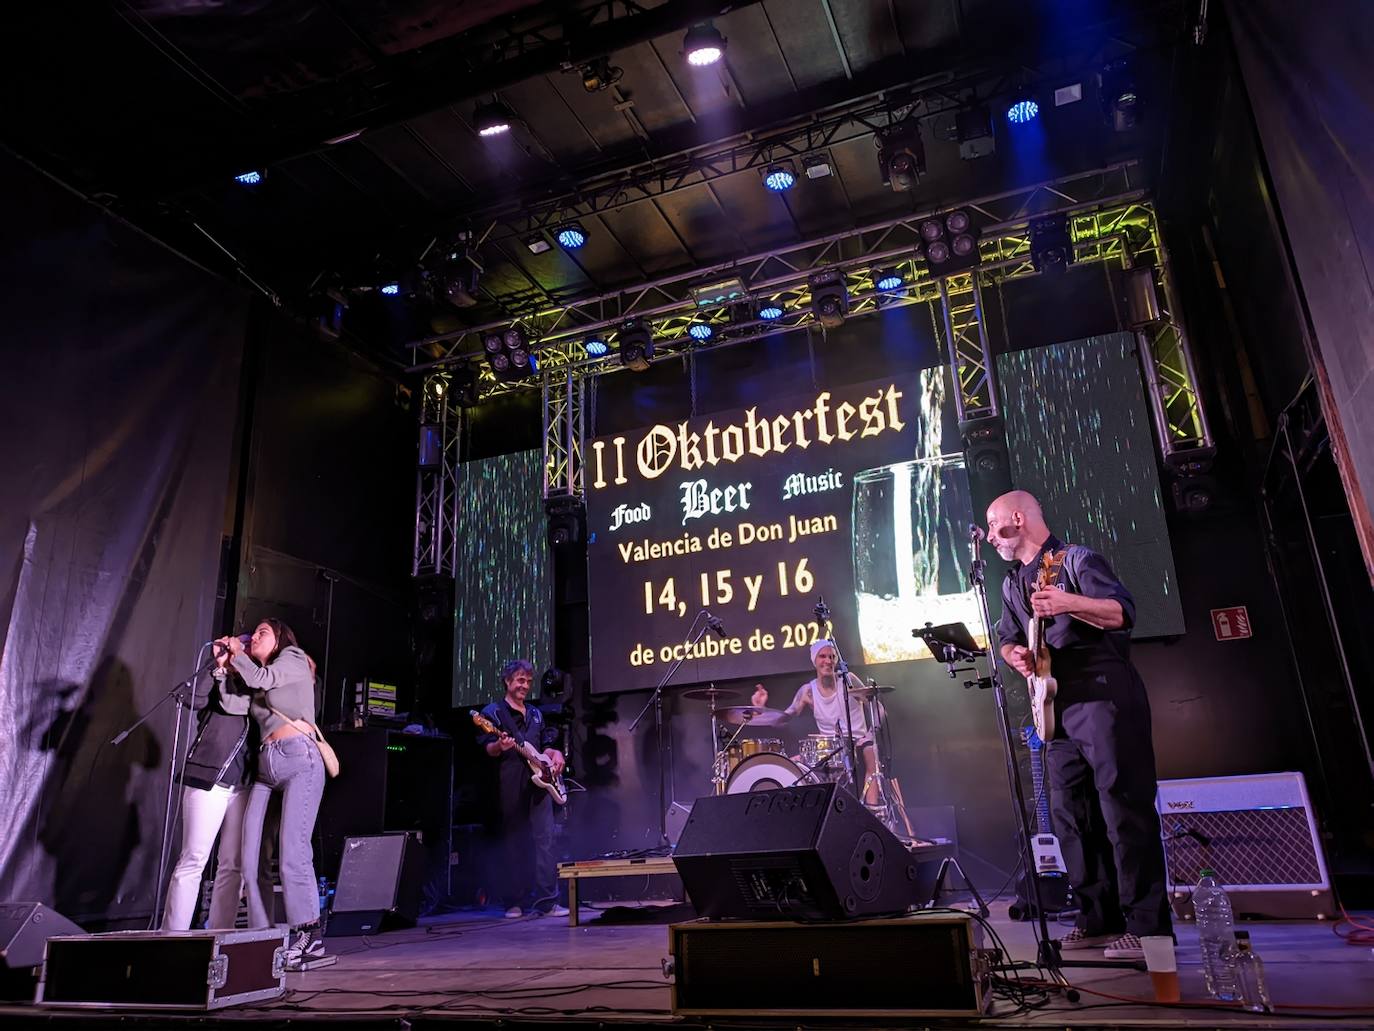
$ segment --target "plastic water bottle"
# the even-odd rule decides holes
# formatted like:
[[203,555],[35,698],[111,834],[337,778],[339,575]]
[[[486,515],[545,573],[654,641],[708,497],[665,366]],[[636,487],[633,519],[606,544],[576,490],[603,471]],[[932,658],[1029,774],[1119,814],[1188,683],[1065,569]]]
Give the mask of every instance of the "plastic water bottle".
[[1204,978],[1208,992],[1214,998],[1225,1001],[1238,1001],[1241,997],[1236,968],[1237,953],[1233,913],[1228,896],[1220,886],[1213,870],[1203,869],[1201,878],[1193,894],[1193,904],[1196,917]]
[[1235,931],[1237,944],[1236,967],[1242,1003],[1245,1009],[1255,1012],[1274,1012],[1266,981],[1263,960],[1252,950],[1248,931]]

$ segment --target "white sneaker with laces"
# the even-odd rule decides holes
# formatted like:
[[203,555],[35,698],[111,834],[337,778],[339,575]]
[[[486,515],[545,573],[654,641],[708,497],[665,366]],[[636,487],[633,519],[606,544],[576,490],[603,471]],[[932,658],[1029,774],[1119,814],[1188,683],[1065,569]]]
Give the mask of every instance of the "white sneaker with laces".
[[504,914],[506,919],[516,919],[520,918],[524,915],[521,906],[511,906]]
[[555,903],[550,909],[546,911],[545,915],[552,917],[564,917],[568,916],[570,912],[568,908],[560,904]]

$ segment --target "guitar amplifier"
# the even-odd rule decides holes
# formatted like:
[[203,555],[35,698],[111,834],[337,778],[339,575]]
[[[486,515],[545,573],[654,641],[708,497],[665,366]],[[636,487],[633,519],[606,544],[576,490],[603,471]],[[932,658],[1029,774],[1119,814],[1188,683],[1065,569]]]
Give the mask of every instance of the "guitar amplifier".
[[1181,919],[1193,919],[1191,896],[1203,868],[1211,868],[1230,897],[1236,915],[1276,918],[1327,918],[1335,912],[1329,876],[1305,782],[1301,773],[1289,772],[1245,776],[1159,781],[1157,801],[1173,908]]
[[287,932],[284,927],[256,930],[131,931],[48,939],[36,1001],[41,1006],[84,1009],[207,1010],[276,998],[285,993],[284,955]]

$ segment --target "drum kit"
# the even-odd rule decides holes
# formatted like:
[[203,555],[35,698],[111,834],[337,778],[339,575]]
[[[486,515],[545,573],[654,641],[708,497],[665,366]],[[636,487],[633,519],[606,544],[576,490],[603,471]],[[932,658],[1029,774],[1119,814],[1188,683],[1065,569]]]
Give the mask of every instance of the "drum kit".
[[[796,752],[790,754],[780,733],[794,718],[784,710],[737,704],[743,697],[741,692],[713,686],[685,691],[681,697],[710,704],[712,754],[712,792],[717,795],[742,793],[829,782],[834,782],[865,801],[869,809],[897,835],[912,835],[897,787],[887,773],[888,750],[881,732],[859,736],[851,753],[845,735],[813,733],[799,736]],[[850,688],[850,699],[860,701],[867,727],[881,728],[883,712],[879,696],[895,690],[889,686],[870,685]],[[861,750],[871,744],[877,757],[875,772],[865,777]],[[856,777],[852,756],[856,756],[860,775]]]

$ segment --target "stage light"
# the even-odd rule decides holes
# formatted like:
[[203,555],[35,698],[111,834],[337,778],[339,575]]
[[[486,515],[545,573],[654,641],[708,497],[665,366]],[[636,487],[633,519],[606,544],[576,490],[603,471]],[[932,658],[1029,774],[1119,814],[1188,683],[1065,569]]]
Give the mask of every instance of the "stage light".
[[720,60],[723,55],[727,41],[709,21],[691,27],[685,35],[683,44],[686,60],[694,67],[703,67],[711,65]]
[[847,313],[848,297],[843,273],[837,269],[830,269],[810,276],[808,282],[811,294],[811,307],[816,320],[827,329],[837,328],[843,325]]
[[524,243],[528,250],[533,254],[541,254],[546,253],[552,249],[552,244],[541,234],[535,234],[525,238]]
[[803,157],[802,162],[804,173],[810,179],[817,179],[830,176],[833,170],[827,155],[821,154],[811,154]]
[[1013,125],[1024,125],[1034,120],[1039,115],[1039,107],[1037,102],[1025,92],[1017,95],[1007,109],[1006,114],[1007,121]]
[[257,170],[251,170],[234,176],[235,182],[245,186],[255,186],[261,183],[264,178],[264,173]]
[[996,148],[992,114],[987,105],[981,104],[970,108],[958,111],[955,116],[955,133],[959,146],[960,157],[964,160],[973,160],[993,154]]
[[628,320],[621,325],[618,336],[620,361],[623,366],[637,372],[647,371],[654,356],[654,343],[651,329],[639,318]]
[[704,341],[710,338],[713,334],[713,329],[710,324],[702,322],[692,322],[688,328],[688,334],[694,339],[698,341]]
[[623,69],[610,65],[608,57],[603,56],[596,58],[584,65],[581,69],[582,82],[584,90],[590,93],[602,91],[619,82],[623,76]]
[[1043,273],[1053,273],[1062,271],[1075,259],[1067,216],[1061,214],[1032,220],[1030,224],[1030,247],[1032,263],[1036,270]]
[[926,172],[926,161],[917,123],[913,120],[906,120],[879,132],[877,137],[879,149],[878,157],[881,181],[895,192],[906,192],[914,189],[920,176]]
[[1128,60],[1122,59],[1110,63],[1104,66],[1099,76],[1099,95],[1105,117],[1116,132],[1125,132],[1135,127],[1141,119],[1142,111],[1132,66]]
[[766,188],[773,192],[782,192],[794,187],[796,180],[796,175],[789,167],[779,164],[768,166],[763,175],[763,182]]
[[904,278],[899,270],[893,268],[879,271],[875,275],[875,285],[878,290],[886,292],[898,290],[904,285]]
[[492,137],[508,133],[516,119],[512,111],[502,102],[494,100],[477,105],[473,115],[473,123],[479,135],[483,137]]
[[473,307],[479,303],[478,292],[483,266],[471,250],[469,244],[469,234],[463,233],[455,244],[449,248],[438,271],[437,276],[442,293],[451,305],[460,309]]
[[772,321],[781,318],[784,313],[784,309],[776,302],[768,301],[763,304],[758,308],[757,315],[758,318],[766,321]]
[[450,395],[450,399],[454,401],[461,407],[473,407],[479,404],[480,398],[480,385],[478,371],[474,366],[465,364],[457,367],[452,376]]
[[973,224],[969,212],[964,209],[953,209],[942,216],[923,219],[918,229],[923,242],[922,250],[931,276],[942,277],[967,270],[980,263],[981,255],[978,246],[979,231]]
[[608,353],[609,347],[605,340],[599,337],[589,337],[584,342],[584,348],[588,356],[593,357],[601,357]]
[[587,241],[587,233],[580,223],[566,223],[555,230],[555,238],[561,247],[567,250],[573,250],[581,248]]
[[689,287],[689,293],[698,308],[717,307],[732,303],[746,296],[747,291],[743,280],[736,275],[726,279]]
[[489,366],[498,380],[506,381],[524,378],[537,371],[537,363],[534,358],[534,349],[523,329],[513,325],[502,332],[487,333],[483,338],[483,346]]
[[400,285],[396,281],[382,285],[380,288],[380,293],[385,296],[393,297],[400,295]]

